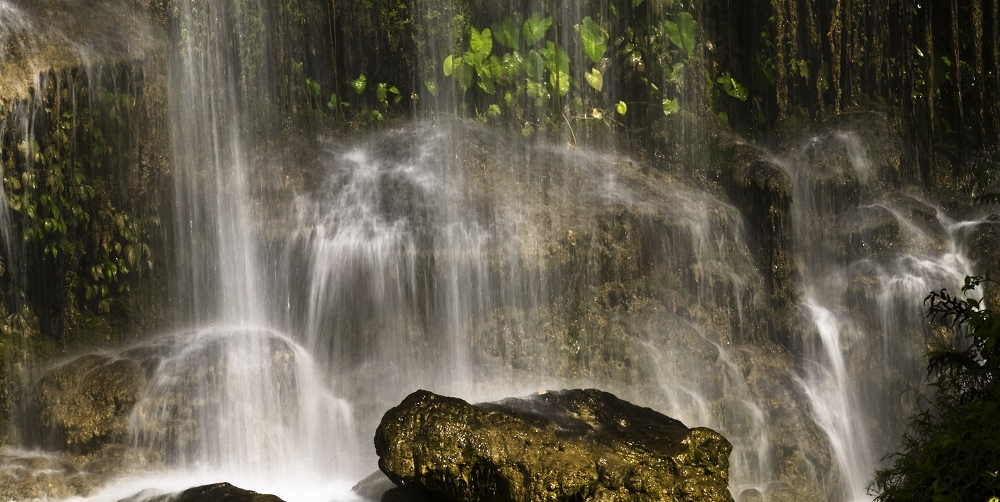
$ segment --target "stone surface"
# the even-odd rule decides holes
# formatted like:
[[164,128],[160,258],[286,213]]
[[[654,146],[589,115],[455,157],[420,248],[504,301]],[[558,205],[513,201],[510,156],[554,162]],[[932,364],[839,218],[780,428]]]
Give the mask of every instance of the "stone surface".
[[704,428],[688,429],[684,424],[652,410],[630,404],[606,392],[590,389],[540,393],[523,398],[473,405],[456,398],[440,396],[427,391],[416,391],[385,414],[374,439],[381,469],[399,486],[418,486],[452,500],[463,501],[499,500],[566,501],[574,500],[621,501],[687,500],[732,501],[727,485],[730,443],[715,431]]
[[118,359],[103,355],[86,355],[73,360],[54,369],[41,379],[36,387],[34,401],[36,423],[43,444],[57,450],[85,454],[96,450],[104,445],[121,438],[126,432],[126,421],[133,406],[139,399],[146,384],[145,372],[137,361],[126,359]]
[[118,502],[244,502],[283,502],[279,497],[267,494],[262,494],[252,491],[239,488],[227,482],[222,482],[191,488],[178,494],[153,495],[144,491]]

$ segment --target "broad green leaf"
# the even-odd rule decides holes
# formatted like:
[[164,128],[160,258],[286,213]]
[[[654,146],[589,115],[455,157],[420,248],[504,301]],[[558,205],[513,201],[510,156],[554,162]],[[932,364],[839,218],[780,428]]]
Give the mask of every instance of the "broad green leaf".
[[563,48],[557,44],[551,41],[547,41],[545,49],[540,49],[540,52],[544,58],[545,62],[545,67],[549,72],[554,73],[560,72],[569,74],[569,56]]
[[587,83],[594,89],[599,92],[601,92],[603,87],[603,75],[597,68],[593,68],[590,72],[586,73],[585,76]]
[[583,22],[580,27],[580,33],[585,52],[594,63],[600,62],[603,57],[606,50],[608,39],[608,33],[589,16],[584,18]]
[[664,114],[667,115],[678,112],[680,109],[679,102],[675,99],[662,99],[662,106]]
[[492,118],[494,118],[500,115],[501,111],[498,105],[496,104],[491,104],[488,108],[486,114],[488,116]]
[[446,77],[451,76],[454,70],[455,61],[452,55],[450,55],[443,61],[443,72]]
[[516,51],[510,53],[504,54],[500,66],[500,70],[496,76],[497,80],[501,80],[508,84],[513,82],[519,75],[524,64],[523,57]]
[[327,107],[332,111],[336,111],[339,106],[339,102],[338,97],[336,93],[332,93],[328,102]]
[[512,49],[518,49],[520,45],[520,31],[511,18],[508,17],[503,20],[502,24],[493,24],[493,34],[496,41],[502,45]]
[[665,25],[671,41],[678,46],[688,55],[693,51],[696,43],[696,22],[691,14],[687,12],[682,12],[678,14],[676,22],[666,20]]
[[365,91],[366,87],[367,81],[366,77],[362,74],[356,79],[350,82],[351,86],[357,94],[361,94]]
[[471,86],[472,81],[475,71],[467,62],[463,61],[455,66],[453,75],[456,80],[463,89],[466,89]]
[[379,100],[386,100],[387,97],[388,87],[387,83],[382,82],[377,84],[376,89],[376,98]]
[[470,47],[473,52],[483,56],[487,56],[492,52],[493,40],[491,32],[489,28],[484,28],[481,33],[473,27],[470,30]]
[[569,92],[571,80],[567,73],[561,71],[559,72],[554,72],[550,74],[550,83],[553,90],[557,91],[560,96],[564,96]]
[[532,50],[528,54],[525,66],[526,74],[537,81],[543,77],[545,69],[545,61],[541,54],[538,51]]
[[624,116],[627,112],[627,105],[624,101],[619,101],[616,105],[616,112],[620,115]]
[[553,21],[551,17],[542,18],[539,13],[533,13],[525,22],[523,26],[523,35],[526,43],[530,46],[543,39],[546,33],[551,26]]

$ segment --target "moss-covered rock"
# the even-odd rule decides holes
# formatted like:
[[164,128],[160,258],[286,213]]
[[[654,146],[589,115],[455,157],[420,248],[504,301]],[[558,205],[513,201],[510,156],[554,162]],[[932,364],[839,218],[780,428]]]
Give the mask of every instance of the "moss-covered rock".
[[380,467],[397,485],[417,486],[456,501],[498,500],[567,501],[571,500],[622,501],[684,500],[731,501],[728,485],[730,443],[715,431],[705,428],[689,429],[680,422],[652,410],[627,403],[606,392],[590,389],[540,393],[524,398],[472,405],[459,399],[417,390],[385,415],[374,437]]
[[136,361],[99,355],[87,355],[76,359],[54,369],[41,379],[36,387],[34,401],[37,417],[37,424],[43,443],[58,450],[65,450],[84,454],[89,453],[108,443],[125,435],[127,427],[127,418],[133,406],[139,400],[146,383],[144,370]]

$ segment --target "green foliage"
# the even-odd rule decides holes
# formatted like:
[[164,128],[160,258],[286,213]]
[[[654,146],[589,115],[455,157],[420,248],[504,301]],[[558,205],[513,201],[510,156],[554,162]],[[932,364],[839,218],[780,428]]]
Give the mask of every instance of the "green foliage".
[[1000,314],[984,306],[982,299],[969,293],[982,286],[997,286],[997,282],[981,277],[967,277],[961,296],[954,296],[946,290],[931,293],[925,300],[930,318],[941,322],[955,333],[955,343],[930,351],[928,362],[929,374],[933,376],[934,398],[911,419],[900,451],[891,455],[892,464],[877,472],[871,489],[877,493],[876,500],[883,502],[921,500],[983,500],[1000,495],[1000,430],[997,426],[1000,409]]
[[523,33],[525,42],[528,46],[532,46],[544,38],[547,32],[554,22],[551,17],[543,17],[537,12],[531,15],[524,23],[523,28]]
[[665,25],[671,41],[683,50],[685,54],[690,55],[694,50],[696,43],[696,28],[697,24],[692,15],[687,12],[682,12],[677,16],[676,21],[666,20]]
[[592,62],[599,63],[602,59],[607,49],[608,33],[590,17],[585,17],[580,27],[580,34],[582,39],[585,52]]
[[746,88],[740,84],[731,76],[729,72],[725,72],[717,78],[716,82],[721,85],[725,93],[734,98],[736,98],[745,102],[748,96]]
[[[561,20],[572,24],[576,35],[566,39],[564,29],[556,29],[555,19],[535,11],[525,18],[505,17],[490,23],[489,27],[469,26],[462,28],[461,39],[451,54],[445,54],[438,75],[451,85],[443,89],[456,93],[457,112],[471,114],[480,120],[498,119],[520,129],[524,135],[542,129],[568,133],[566,138],[575,141],[574,122],[596,120],[613,127],[630,107],[629,121],[677,113],[685,106],[703,106],[694,87],[703,85],[701,75],[707,73],[697,48],[699,25],[692,14],[683,10],[682,2],[659,3],[655,12],[640,2],[630,2],[624,5],[608,5],[606,12],[590,12],[580,18]],[[729,72],[710,76],[707,82],[713,98],[727,94],[742,101],[748,98],[746,89]]]
[[[109,312],[112,299],[129,292],[134,277],[153,267],[153,257],[148,242],[149,230],[157,224],[156,218],[139,217],[120,207],[115,197],[107,187],[112,173],[119,171],[130,156],[120,131],[134,128],[136,100],[132,94],[111,92],[98,87],[87,96],[85,87],[71,86],[63,89],[51,83],[46,92],[57,101],[46,103],[47,120],[36,121],[25,130],[10,131],[2,140],[8,144],[12,138],[21,137],[14,150],[5,149],[3,158],[5,190],[25,242],[42,250],[42,265],[62,281],[68,306],[88,305],[101,314]],[[73,101],[81,104],[71,108]]]

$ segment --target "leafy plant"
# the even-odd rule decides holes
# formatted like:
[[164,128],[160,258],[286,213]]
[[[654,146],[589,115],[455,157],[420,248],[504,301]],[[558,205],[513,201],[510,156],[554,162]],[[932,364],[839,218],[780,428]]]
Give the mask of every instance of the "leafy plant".
[[1000,404],[1000,314],[983,306],[982,299],[969,293],[984,285],[997,286],[996,282],[983,277],[967,277],[960,296],[955,296],[943,289],[932,293],[925,299],[928,317],[941,322],[956,334],[956,342],[952,345],[935,349],[928,356],[928,370],[933,379],[934,395],[911,420],[900,451],[890,455],[891,465],[877,471],[871,490],[877,493],[877,501],[944,500],[983,500],[1000,495],[1000,432],[996,427]]

